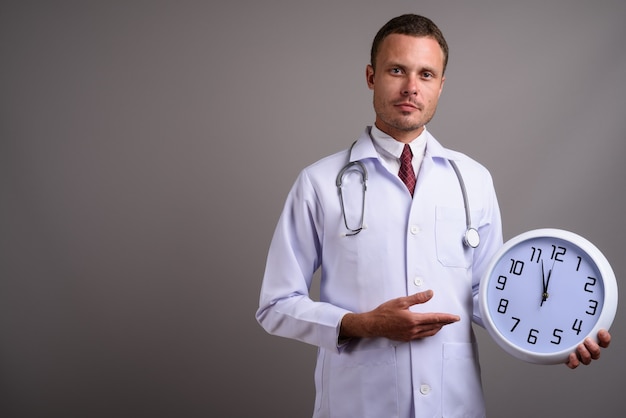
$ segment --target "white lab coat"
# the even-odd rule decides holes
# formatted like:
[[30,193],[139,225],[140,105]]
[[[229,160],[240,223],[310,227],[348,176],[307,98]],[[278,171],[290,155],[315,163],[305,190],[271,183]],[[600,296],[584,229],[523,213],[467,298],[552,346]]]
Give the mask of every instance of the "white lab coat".
[[[316,395],[313,417],[387,418],[400,417],[481,417],[485,415],[476,343],[471,324],[472,320],[481,324],[477,299],[479,280],[489,260],[502,243],[500,213],[491,177],[484,167],[462,154],[446,149],[427,132],[427,144],[413,199],[396,174],[388,171],[382,164],[366,129],[351,151],[346,150],[320,160],[302,171],[289,194],[270,246],[256,318],[269,333],[302,341],[319,347],[315,373]],[[429,302],[410,308],[415,311],[452,313],[461,316],[461,321],[444,327],[436,336],[404,343],[381,338],[352,340],[344,345],[338,343],[339,322],[346,312],[368,312],[389,299],[427,290],[434,290],[434,296]],[[347,237],[336,184],[336,175],[348,161],[362,161],[368,174],[363,232]],[[362,189],[358,172],[351,171],[343,178],[345,210],[349,227],[357,227],[361,214]],[[463,176],[469,199],[472,223],[480,231],[481,245],[475,250],[461,244],[467,222],[460,185],[448,159],[455,160]],[[320,302],[308,297],[313,274],[321,266]]]

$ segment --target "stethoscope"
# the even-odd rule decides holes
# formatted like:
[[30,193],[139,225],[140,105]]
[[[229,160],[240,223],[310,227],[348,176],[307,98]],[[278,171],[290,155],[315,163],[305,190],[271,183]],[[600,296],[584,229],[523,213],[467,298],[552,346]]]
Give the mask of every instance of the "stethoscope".
[[[341,210],[345,226],[348,231],[345,236],[354,236],[361,232],[364,228],[365,202],[365,197],[367,186],[368,173],[366,168],[362,161],[349,161],[339,172],[336,179],[336,185],[339,193]],[[358,227],[352,228],[348,226],[344,204],[342,189],[343,178],[346,172],[351,170],[355,170],[360,174],[362,185],[362,200],[361,215]],[[472,226],[469,202],[464,181],[459,169],[455,161],[448,159],[457,177],[461,190],[464,204],[466,221],[466,230],[463,237],[463,244],[474,249],[480,245],[480,237],[478,231]],[[351,145],[348,155],[350,157],[352,149],[356,143],[356,141]],[[369,133],[371,138],[371,130]]]

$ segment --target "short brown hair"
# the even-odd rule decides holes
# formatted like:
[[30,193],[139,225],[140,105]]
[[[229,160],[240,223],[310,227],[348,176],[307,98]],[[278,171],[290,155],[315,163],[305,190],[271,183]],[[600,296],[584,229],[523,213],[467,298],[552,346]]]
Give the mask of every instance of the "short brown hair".
[[406,14],[396,17],[387,22],[378,32],[375,37],[372,44],[370,62],[374,70],[376,63],[375,61],[378,53],[379,46],[386,37],[391,34],[400,34],[409,35],[417,37],[430,37],[437,41],[441,48],[444,54],[443,73],[445,73],[448,60],[448,45],[440,29],[429,19],[423,16],[412,14]]

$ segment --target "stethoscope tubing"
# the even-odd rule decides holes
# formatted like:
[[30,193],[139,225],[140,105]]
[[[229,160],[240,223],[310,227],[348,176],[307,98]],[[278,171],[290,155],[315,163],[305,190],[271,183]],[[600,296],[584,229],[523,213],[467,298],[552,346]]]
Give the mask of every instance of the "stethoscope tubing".
[[[365,207],[365,196],[367,188],[368,172],[365,166],[359,159],[355,161],[349,161],[339,172],[336,179],[336,185],[340,200],[341,209],[345,227],[349,232],[344,235],[348,236],[352,236],[356,235],[362,231],[364,227]],[[348,226],[343,199],[342,186],[344,176],[347,171],[353,169],[361,174],[363,189],[363,194],[361,216],[359,227],[355,228],[351,228]],[[463,198],[466,222],[466,230],[463,238],[463,242],[467,247],[476,248],[480,243],[480,237],[477,229],[473,228],[472,224],[470,207],[466,187],[461,173],[455,161],[448,159],[449,162],[455,173],[458,180]],[[350,148],[348,154],[349,160],[353,148],[357,141],[354,141]],[[368,132],[373,141],[371,133],[371,127]]]

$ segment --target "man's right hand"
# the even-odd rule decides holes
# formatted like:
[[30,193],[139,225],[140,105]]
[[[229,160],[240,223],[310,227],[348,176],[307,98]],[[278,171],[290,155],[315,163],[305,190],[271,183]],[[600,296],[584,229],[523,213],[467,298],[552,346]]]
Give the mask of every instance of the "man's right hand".
[[433,296],[433,291],[429,290],[404,297],[401,297],[387,301],[371,311],[363,313],[349,313],[344,316],[341,323],[340,338],[364,338],[383,337],[392,340],[407,342],[413,340],[433,336],[446,325],[459,321],[460,316],[446,313],[418,313],[408,310],[411,306],[429,301]]

